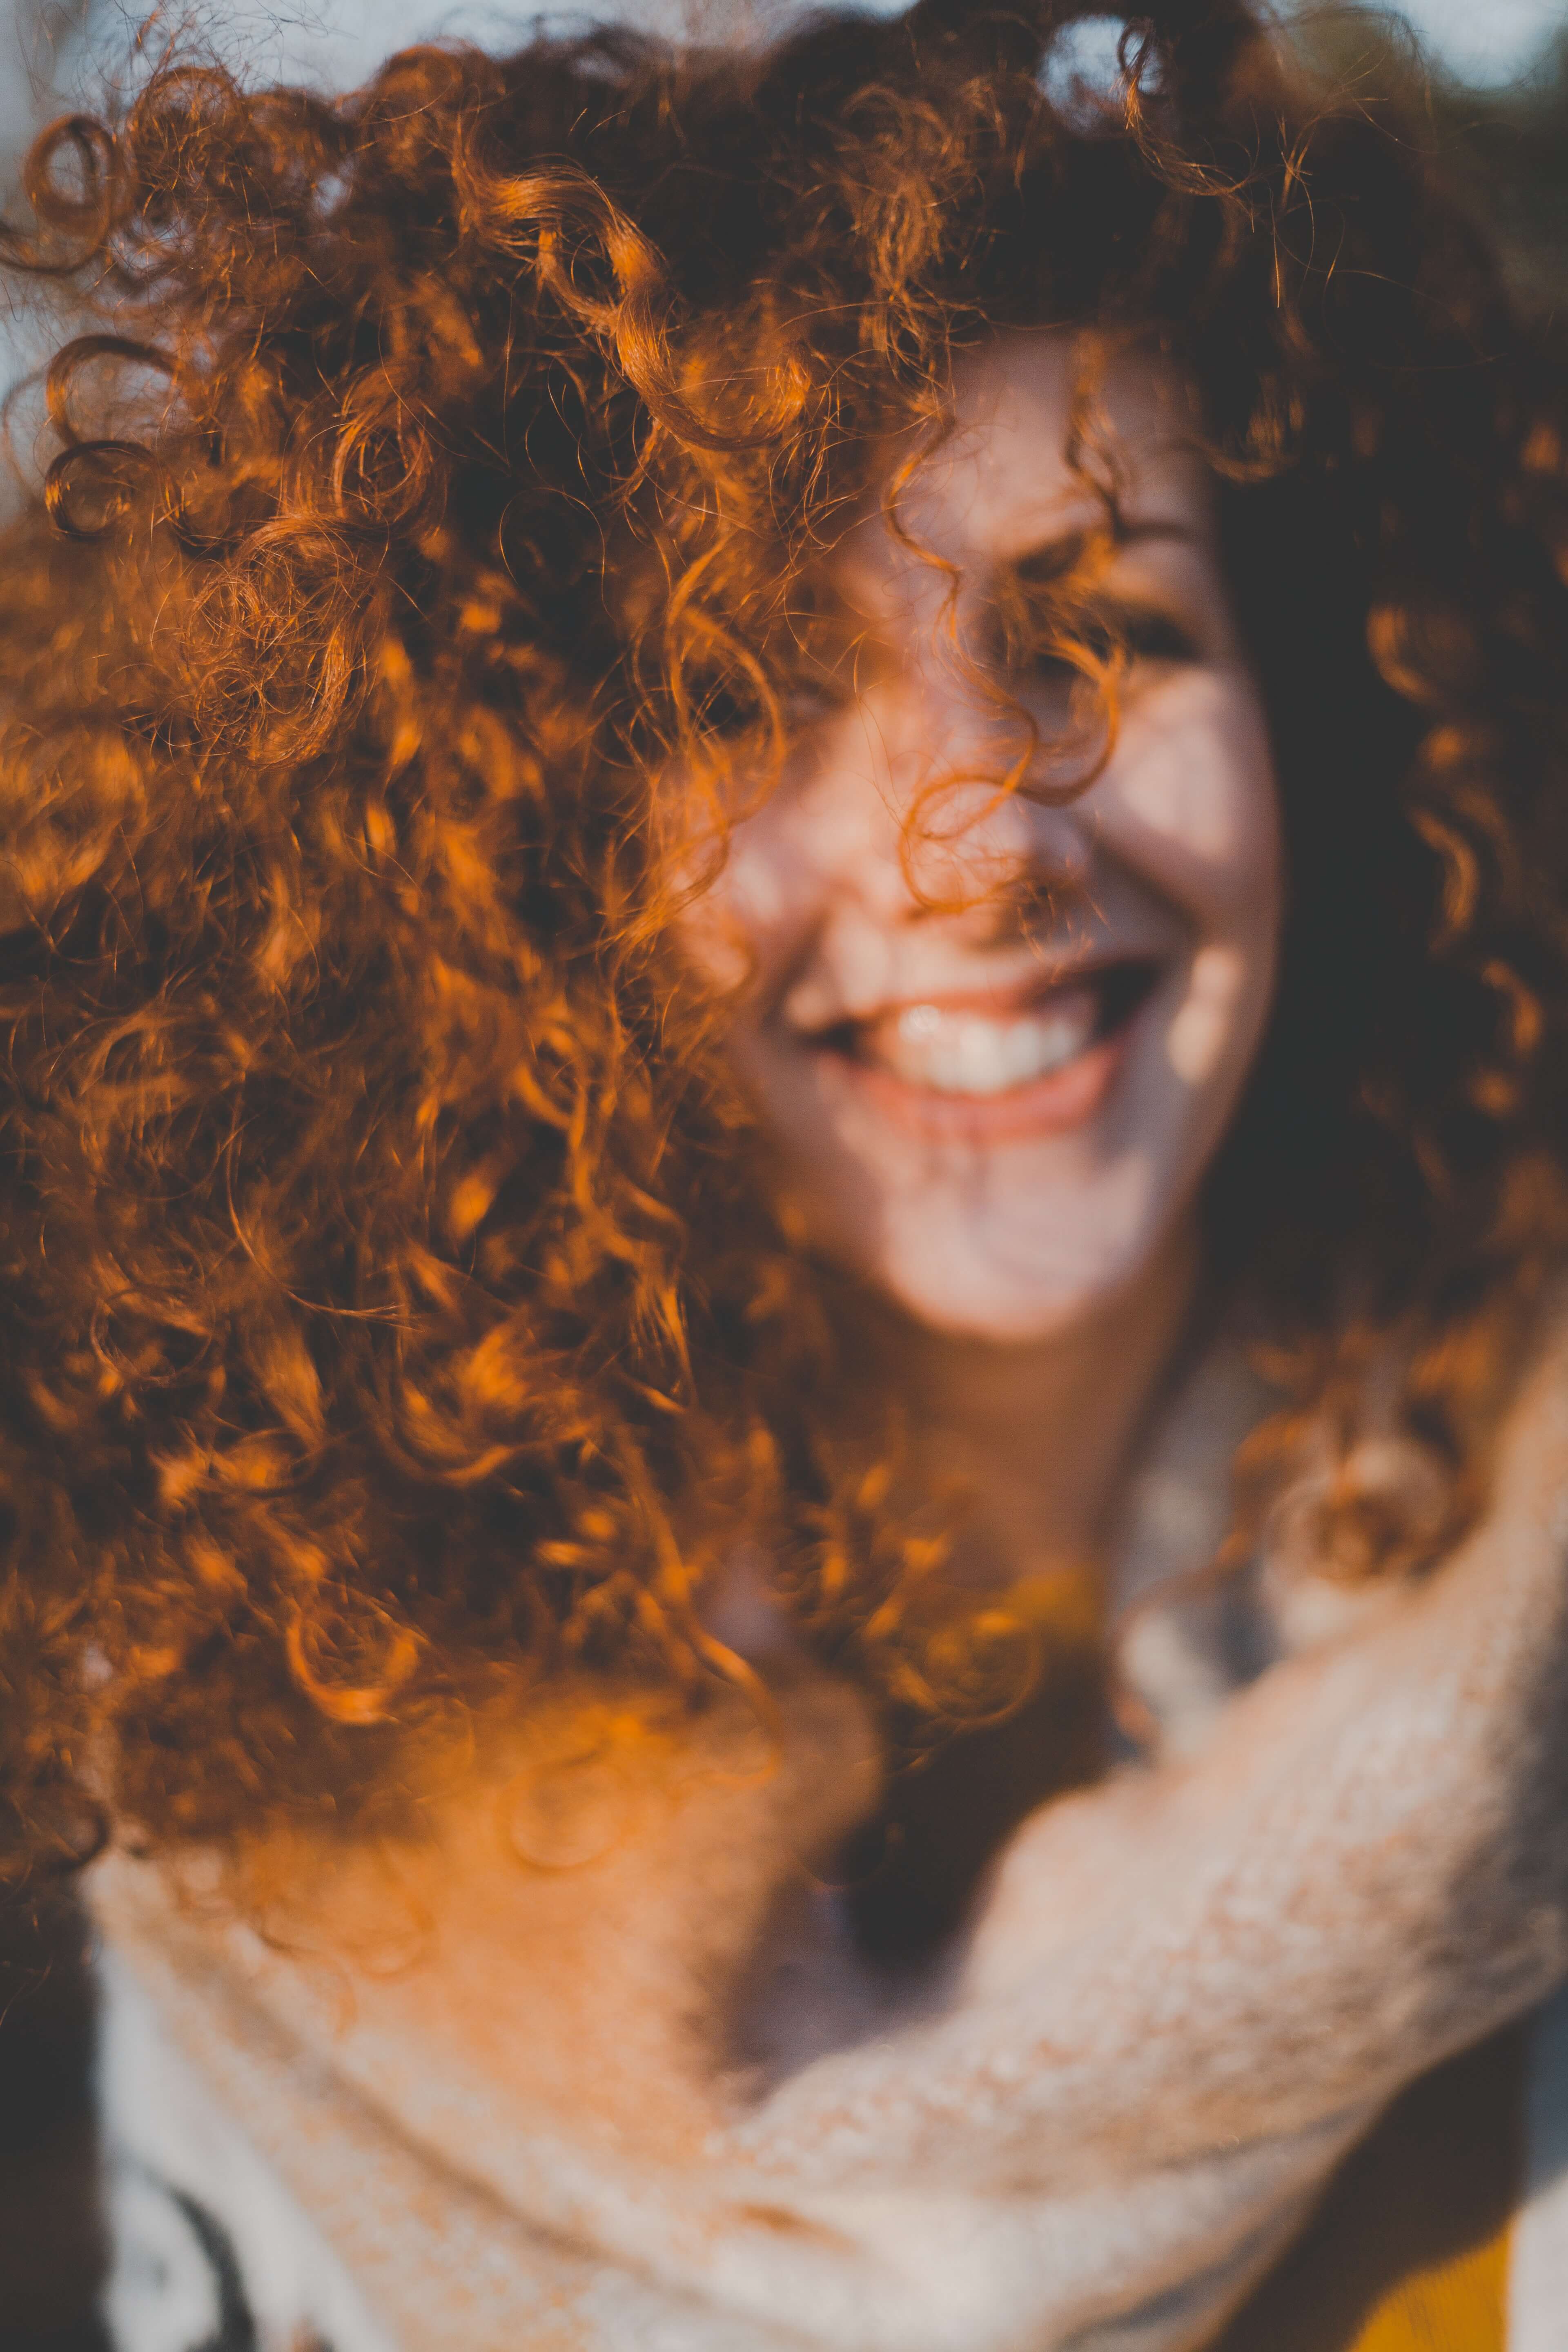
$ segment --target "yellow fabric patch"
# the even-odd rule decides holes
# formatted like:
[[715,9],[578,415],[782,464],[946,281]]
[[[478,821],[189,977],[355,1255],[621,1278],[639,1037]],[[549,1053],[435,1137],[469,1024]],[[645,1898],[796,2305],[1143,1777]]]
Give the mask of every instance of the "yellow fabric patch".
[[1381,2298],[1352,2343],[1352,2352],[1506,2352],[1507,2292],[1510,2232],[1506,2226],[1483,2242],[1402,2283]]
[[1310,2225],[1208,2352],[1506,2352],[1510,2224],[1523,2173],[1523,2042],[1510,2030],[1443,2064],[1404,2094],[1341,2168]]

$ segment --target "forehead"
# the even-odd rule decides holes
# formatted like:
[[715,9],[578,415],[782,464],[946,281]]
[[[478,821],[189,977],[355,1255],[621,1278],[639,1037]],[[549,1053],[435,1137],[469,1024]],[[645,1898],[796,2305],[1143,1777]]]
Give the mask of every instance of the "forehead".
[[[1185,375],[1156,352],[1141,346],[1107,356],[1085,339],[1065,330],[1005,335],[963,359],[955,370],[952,432],[899,496],[900,523],[921,550],[970,571],[1016,561],[1057,540],[1105,522],[1108,491],[1126,523],[1172,525],[1179,536],[1206,547],[1213,536],[1212,480],[1195,446],[1201,425],[1194,395]],[[854,565],[885,574],[903,571],[910,560],[879,515],[855,534]]]

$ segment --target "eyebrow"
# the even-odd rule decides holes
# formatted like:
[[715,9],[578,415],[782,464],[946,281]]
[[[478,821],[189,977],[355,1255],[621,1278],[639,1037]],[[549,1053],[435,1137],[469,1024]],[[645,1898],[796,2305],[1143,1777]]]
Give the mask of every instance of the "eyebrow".
[[[1088,527],[1056,534],[1016,554],[1002,558],[994,568],[1008,572],[1028,583],[1044,585],[1068,575],[1079,564],[1090,542],[1107,534]],[[1172,518],[1151,518],[1131,521],[1113,513],[1108,536],[1116,550],[1153,542],[1191,543],[1195,536],[1190,525]]]

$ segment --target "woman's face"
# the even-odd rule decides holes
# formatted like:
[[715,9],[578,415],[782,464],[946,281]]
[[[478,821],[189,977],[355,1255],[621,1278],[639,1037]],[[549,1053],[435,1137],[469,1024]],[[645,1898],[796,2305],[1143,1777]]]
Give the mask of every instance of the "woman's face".
[[1001,339],[962,371],[955,436],[900,499],[901,541],[879,510],[857,526],[832,576],[833,628],[780,785],[735,826],[726,867],[687,919],[689,947],[718,980],[750,972],[734,1009],[731,1055],[777,1145],[779,1179],[810,1241],[931,1328],[1006,1342],[1063,1335],[1135,1284],[1183,1233],[1257,1048],[1271,993],[1281,912],[1280,845],[1273,768],[1258,689],[1241,650],[1220,564],[1209,478],[1180,445],[1194,425],[1183,381],[1148,358],[1123,358],[1095,395],[1094,473],[1113,469],[1121,528],[1079,631],[1128,646],[1111,755],[1079,796],[1058,807],[998,786],[1020,754],[1020,705],[1042,730],[1026,782],[1058,784],[1092,763],[1061,739],[1083,696],[1026,616],[1085,534],[1105,529],[1107,506],[1067,459],[1077,360],[1065,333]]

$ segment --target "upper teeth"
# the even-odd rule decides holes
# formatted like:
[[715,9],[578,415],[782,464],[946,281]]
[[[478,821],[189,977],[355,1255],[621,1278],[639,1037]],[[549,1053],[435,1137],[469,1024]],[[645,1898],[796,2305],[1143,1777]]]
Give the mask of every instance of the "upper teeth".
[[1006,1092],[1064,1066],[1087,1049],[1093,1038],[1097,1019],[1096,997],[1091,987],[1081,985],[1064,990],[1026,1011],[1006,1014],[921,1003],[906,1006],[876,1024],[866,1035],[867,1050],[906,1082],[951,1095],[989,1096]]

